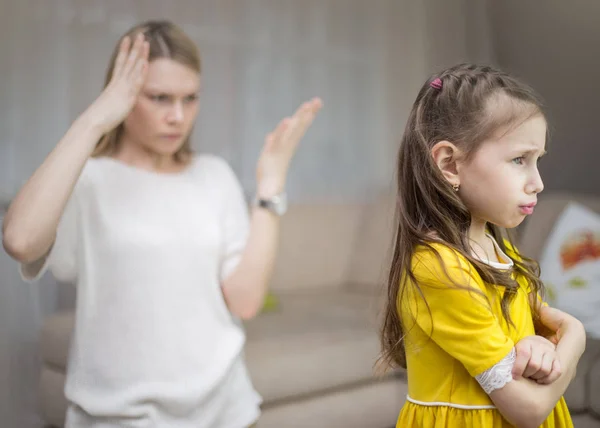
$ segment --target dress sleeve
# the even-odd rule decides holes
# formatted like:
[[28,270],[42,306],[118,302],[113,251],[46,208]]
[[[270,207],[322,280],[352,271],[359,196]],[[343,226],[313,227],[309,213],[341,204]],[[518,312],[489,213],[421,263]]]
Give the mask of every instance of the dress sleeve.
[[514,343],[504,332],[497,316],[492,310],[485,285],[472,265],[466,259],[450,248],[440,245],[435,245],[439,258],[434,250],[428,249],[416,253],[413,262],[413,272],[421,292],[408,285],[406,295],[401,300],[400,304],[405,305],[403,313],[409,313],[412,319],[404,320],[407,330],[411,322],[423,330],[443,350],[461,363],[472,376],[476,378],[497,365],[506,363],[514,347]]

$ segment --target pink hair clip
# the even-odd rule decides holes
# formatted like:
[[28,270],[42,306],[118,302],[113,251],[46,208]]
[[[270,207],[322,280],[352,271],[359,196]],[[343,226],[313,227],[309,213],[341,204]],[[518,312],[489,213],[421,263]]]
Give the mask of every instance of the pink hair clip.
[[435,78],[434,80],[430,82],[430,86],[433,88],[440,90],[442,89],[443,84],[441,79],[439,78]]

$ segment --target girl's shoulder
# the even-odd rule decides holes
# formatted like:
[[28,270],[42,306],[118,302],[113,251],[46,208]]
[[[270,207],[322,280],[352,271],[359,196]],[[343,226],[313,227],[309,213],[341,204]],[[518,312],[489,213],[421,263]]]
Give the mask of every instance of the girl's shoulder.
[[425,244],[418,245],[415,249],[413,256],[412,263],[413,269],[416,268],[423,267],[423,265],[432,265],[443,264],[450,267],[464,267],[471,264],[465,256],[461,252],[447,244],[437,241],[433,241]]
[[416,247],[411,262],[411,267],[412,273],[418,282],[426,284],[447,284],[447,285],[459,283],[464,285],[474,282],[482,286],[484,285],[482,280],[475,267],[460,251],[448,245],[441,242],[431,242]]

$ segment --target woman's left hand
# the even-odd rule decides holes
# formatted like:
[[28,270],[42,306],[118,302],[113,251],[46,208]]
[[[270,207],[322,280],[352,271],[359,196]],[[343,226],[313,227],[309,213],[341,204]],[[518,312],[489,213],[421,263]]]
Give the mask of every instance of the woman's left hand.
[[290,162],[300,141],[312,123],[317,113],[322,108],[322,102],[319,98],[315,98],[302,104],[293,116],[283,119],[273,131],[267,135],[257,166],[257,191],[259,196],[263,198],[270,198],[284,191]]

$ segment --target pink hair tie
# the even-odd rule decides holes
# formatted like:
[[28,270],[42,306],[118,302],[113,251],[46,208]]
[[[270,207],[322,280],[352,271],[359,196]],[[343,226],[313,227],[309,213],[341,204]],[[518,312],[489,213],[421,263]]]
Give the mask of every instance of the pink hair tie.
[[431,87],[436,89],[441,90],[443,85],[442,80],[439,78],[435,78],[430,84]]

